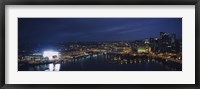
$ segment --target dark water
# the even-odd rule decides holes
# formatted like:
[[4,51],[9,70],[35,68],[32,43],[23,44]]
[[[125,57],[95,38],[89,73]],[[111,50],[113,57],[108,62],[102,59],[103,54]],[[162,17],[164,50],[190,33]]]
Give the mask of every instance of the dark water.
[[110,57],[102,55],[99,56],[83,58],[80,58],[66,62],[63,62],[58,64],[52,65],[54,64],[35,65],[33,65],[19,66],[18,69],[20,71],[182,71],[182,64],[173,62],[171,61],[166,61],[165,59],[161,59],[157,58],[158,59],[153,58],[143,57],[138,57],[130,59],[122,59],[114,57]]

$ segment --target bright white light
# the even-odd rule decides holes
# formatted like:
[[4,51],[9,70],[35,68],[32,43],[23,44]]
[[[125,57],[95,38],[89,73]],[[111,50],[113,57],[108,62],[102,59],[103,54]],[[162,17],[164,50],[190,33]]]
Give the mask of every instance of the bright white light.
[[55,71],[59,71],[60,69],[61,64],[56,64],[54,68],[55,68]]
[[50,65],[49,63],[49,71],[53,71],[54,70],[54,66],[52,62]]
[[60,52],[50,51],[44,51],[43,53],[43,57],[48,57],[50,61],[51,60],[53,59],[53,56],[56,56],[58,59],[59,53]]
[[49,70],[44,70],[47,71],[59,71],[60,69],[61,64],[55,64],[55,66],[52,62],[50,65],[49,63]]

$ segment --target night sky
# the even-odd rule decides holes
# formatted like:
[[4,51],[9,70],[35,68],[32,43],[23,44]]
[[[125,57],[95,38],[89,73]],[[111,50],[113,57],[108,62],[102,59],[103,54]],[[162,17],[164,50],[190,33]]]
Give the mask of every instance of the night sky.
[[160,32],[167,32],[172,33],[172,32],[176,33],[176,37],[180,39],[182,39],[182,19],[180,18],[19,18],[18,21],[18,37],[19,43],[53,43],[64,42],[85,41],[112,41],[133,40],[141,40],[147,38],[151,38],[159,37]]

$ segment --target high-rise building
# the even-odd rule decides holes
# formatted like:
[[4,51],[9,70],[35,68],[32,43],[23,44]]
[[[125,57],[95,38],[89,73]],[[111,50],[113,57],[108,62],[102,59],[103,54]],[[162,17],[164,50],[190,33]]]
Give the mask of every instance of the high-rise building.
[[144,42],[145,44],[149,44],[149,39],[147,37]]
[[162,33],[161,31],[161,44],[170,44],[171,42],[171,38],[169,33]]
[[165,32],[160,32],[160,39],[164,39],[163,38],[165,34]]
[[176,39],[176,35],[177,34],[173,33],[171,35],[171,43],[175,43]]

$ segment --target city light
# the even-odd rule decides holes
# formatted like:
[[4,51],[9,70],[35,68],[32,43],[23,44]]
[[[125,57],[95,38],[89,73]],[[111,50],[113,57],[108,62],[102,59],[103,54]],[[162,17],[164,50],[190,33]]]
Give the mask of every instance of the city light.
[[55,58],[56,60],[59,56],[59,52],[53,51],[44,51],[43,53],[43,57],[48,57],[50,59],[48,60],[53,60],[55,56],[57,58]]
[[[34,19],[24,20],[24,18],[19,20],[19,27],[20,35],[19,33],[18,59],[18,71],[175,71],[182,71],[182,29],[182,18],[118,18],[114,18],[110,19],[106,18],[83,18],[75,18],[55,19],[57,18]],[[55,31],[53,30],[45,29],[43,28],[61,29]],[[51,22],[52,20],[52,24],[48,25],[44,22]],[[101,29],[101,32],[95,31]],[[63,21],[65,23],[58,24]],[[27,33],[26,29],[30,29]],[[90,33],[88,34],[81,34],[83,33]],[[119,29],[113,29],[114,28],[121,28]],[[32,28],[36,26],[38,28]],[[146,28],[143,30],[144,26]],[[135,29],[140,29],[136,31]],[[90,27],[92,26],[96,28]],[[102,23],[95,23],[100,22]]]

